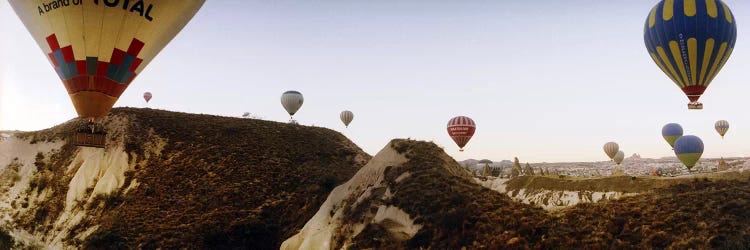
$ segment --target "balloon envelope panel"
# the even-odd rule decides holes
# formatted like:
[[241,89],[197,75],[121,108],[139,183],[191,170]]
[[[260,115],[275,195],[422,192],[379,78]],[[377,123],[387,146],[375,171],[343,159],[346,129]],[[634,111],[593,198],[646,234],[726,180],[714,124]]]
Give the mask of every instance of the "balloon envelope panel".
[[662,130],[662,135],[665,136],[682,136],[683,134],[683,129],[679,124],[673,123],[669,123],[664,126]]
[[624,159],[624,152],[622,151],[618,151],[614,158],[613,159],[615,163],[619,165]]
[[697,101],[731,55],[736,41],[737,29],[735,20],[728,6],[720,0],[661,0],[650,12],[645,22],[644,35],[645,44],[649,54],[660,69],[681,88],[691,101]]
[[683,128],[678,124],[674,123],[670,123],[665,125],[662,129],[662,135],[667,142],[673,147],[676,140],[683,135]]
[[689,135],[680,138],[675,142],[675,146],[674,148],[676,156],[689,168],[693,167],[700,158],[704,150],[704,145],[701,139],[695,136]]
[[189,21],[203,4],[205,0],[113,1],[80,0],[60,1],[32,0],[10,0],[11,5],[34,39],[50,61],[54,69],[62,81],[80,117],[95,118],[104,116],[134,79]]

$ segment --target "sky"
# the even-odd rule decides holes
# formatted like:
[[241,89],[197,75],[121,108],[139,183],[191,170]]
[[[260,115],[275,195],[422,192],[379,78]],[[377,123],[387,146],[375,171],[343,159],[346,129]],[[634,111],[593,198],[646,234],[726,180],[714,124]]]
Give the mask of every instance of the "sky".
[[[303,124],[327,127],[341,132],[370,154],[375,154],[395,137],[434,141],[457,160],[486,158],[497,160],[518,158],[523,162],[608,161],[601,146],[614,140],[627,155],[637,153],[644,157],[673,156],[673,152],[661,136],[662,125],[671,122],[681,123],[686,133],[701,137],[706,147],[704,157],[750,156],[750,117],[746,112],[750,73],[742,67],[750,64],[750,54],[744,17],[750,16],[750,1],[726,0],[738,22],[738,39],[732,56],[701,99],[705,109],[687,111],[687,98],[659,69],[648,56],[643,40],[643,24],[655,0],[421,1],[208,1],[179,35],[139,75],[114,106],[147,107],[175,111],[240,117],[245,111],[266,120],[286,122],[289,118],[280,103],[280,95],[288,89],[303,92],[306,101],[294,118]],[[36,130],[50,127],[78,116],[53,68],[6,1],[0,1],[0,130]],[[457,115],[470,116],[477,124],[477,132],[462,153],[446,133],[447,121]],[[729,120],[731,127],[723,141],[712,127],[718,119]],[[346,109],[355,113],[354,122],[346,129],[339,119],[339,112]],[[142,97],[145,90],[155,95],[147,106]]]

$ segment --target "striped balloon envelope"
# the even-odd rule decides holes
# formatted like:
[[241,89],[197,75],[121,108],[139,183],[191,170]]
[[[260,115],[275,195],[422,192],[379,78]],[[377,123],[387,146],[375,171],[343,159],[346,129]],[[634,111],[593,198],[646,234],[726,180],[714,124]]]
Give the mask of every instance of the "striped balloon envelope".
[[676,140],[674,149],[675,153],[678,158],[689,170],[696,165],[697,162],[701,157],[704,150],[704,145],[701,139],[696,136],[691,135],[683,136]]
[[683,135],[683,129],[680,124],[674,123],[669,123],[665,125],[664,125],[662,129],[662,134],[663,138],[667,141],[672,148],[674,148],[674,144],[677,139]]
[[614,157],[613,156],[613,161],[618,165],[620,165],[624,159],[624,155],[625,156],[623,151],[618,151]]
[[619,150],[619,146],[617,143],[613,142],[608,142],[603,146],[603,150],[604,150],[606,155],[611,159],[614,159],[615,156]]
[[728,132],[729,127],[729,123],[725,120],[720,120],[715,123],[715,129],[720,135],[723,139],[724,135]]
[[340,112],[340,118],[343,123],[344,123],[345,127],[349,127],[348,126],[351,122],[353,120],[354,116],[353,112],[347,110]]
[[283,93],[281,97],[281,101],[282,105],[291,117],[292,116],[301,108],[301,107],[304,101],[304,97],[303,96],[300,92],[292,90]]
[[687,96],[690,101],[688,105],[689,109],[701,109],[702,105],[698,100],[729,58],[734,48],[737,35],[737,29],[735,19],[728,6],[720,0],[662,0],[652,8],[645,22],[644,35],[645,45],[650,56],[657,65]]
[[64,85],[79,116],[92,120],[105,116],[124,91],[139,74],[188,22],[203,4],[206,0],[161,0],[157,1],[77,0],[54,1],[44,0],[9,0],[10,4],[36,42],[50,61],[54,69]]
[[447,126],[447,130],[448,134],[454,141],[459,147],[461,152],[463,152],[466,145],[475,133],[476,129],[476,125],[474,121],[470,118],[465,116],[458,116],[449,120]]

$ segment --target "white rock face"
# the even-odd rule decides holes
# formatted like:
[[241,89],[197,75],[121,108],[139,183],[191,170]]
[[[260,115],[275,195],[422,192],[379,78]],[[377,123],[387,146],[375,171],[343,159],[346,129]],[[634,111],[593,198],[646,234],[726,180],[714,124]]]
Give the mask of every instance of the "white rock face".
[[[73,161],[68,167],[68,171],[73,171],[77,170],[70,183],[66,199],[66,210],[70,210],[76,201],[83,201],[87,198],[89,201],[99,194],[108,194],[121,188],[124,183],[125,178],[124,174],[128,169],[128,158],[127,154],[121,146],[113,149],[85,148],[81,148]],[[85,197],[87,188],[95,187],[89,197]]]
[[[99,195],[107,195],[119,190],[125,183],[125,178],[124,174],[129,168],[127,154],[122,147],[118,147],[105,149],[95,148],[80,148],[75,158],[68,167],[68,174],[74,174],[70,182],[65,202],[65,208],[63,212],[56,220],[55,225],[60,231],[49,244],[53,246],[63,247],[62,241],[70,233],[69,229],[81,222],[87,215],[87,211],[82,209],[75,209],[77,204],[81,202],[86,203],[90,202]],[[90,228],[84,231],[90,233],[94,231]],[[86,193],[88,188],[93,188],[92,192]],[[79,235],[80,238],[88,235]]]
[[484,181],[478,178],[474,178],[475,182],[485,187],[496,191],[502,193],[506,193],[506,185],[505,183],[511,179],[504,178],[500,178],[486,177],[488,178]]
[[546,210],[556,210],[582,203],[587,203],[598,202],[604,200],[612,200],[635,195],[638,193],[608,192],[576,191],[566,190],[530,190],[526,189],[512,190],[507,190],[505,183],[510,179],[498,178],[489,178],[485,181],[475,179],[476,182],[485,187],[507,195],[514,200],[528,204],[535,204],[540,206]]
[[406,240],[410,239],[421,229],[421,225],[415,225],[411,216],[399,208],[392,206],[384,206],[380,205],[373,220],[374,223],[383,225],[388,230],[391,235],[400,240]]
[[[123,189],[131,190],[138,186],[138,181],[134,179],[129,183],[125,183],[125,173],[134,167],[137,162],[129,162],[129,156],[125,151],[123,139],[126,135],[129,122],[126,117],[115,116],[107,118],[109,139],[106,149],[79,147],[69,157],[73,159],[68,166],[56,166],[64,168],[64,175],[49,170],[35,166],[37,154],[42,153],[45,164],[66,144],[64,140],[49,142],[32,142],[17,137],[12,133],[0,137],[0,230],[8,231],[16,240],[26,246],[45,249],[75,249],[75,246],[66,245],[64,240],[73,237],[82,240],[95,231],[98,225],[91,225],[71,235],[70,229],[82,222],[100,214],[102,207],[89,205],[97,196],[118,193]],[[19,229],[19,223],[30,223],[28,218],[32,218],[37,209],[51,203],[56,204],[64,204],[64,208],[54,217],[40,222],[34,234]],[[166,143],[152,132],[148,135],[149,139],[144,145],[144,157],[139,157],[140,163],[147,161],[150,156],[159,156]],[[39,191],[40,179],[48,183],[57,182],[64,179],[69,179],[67,192],[64,197],[53,194],[50,184]],[[13,220],[21,218],[19,222]]]
[[[27,245],[34,245],[57,249],[66,248],[61,241],[68,236],[70,228],[81,222],[87,216],[87,212],[75,204],[79,202],[89,202],[99,194],[107,194],[117,191],[123,187],[125,178],[124,174],[130,167],[128,163],[128,157],[122,146],[107,149],[89,148],[80,148],[77,152],[74,159],[68,167],[66,175],[72,175],[65,201],[65,208],[62,214],[55,220],[54,229],[44,234],[30,234],[24,231],[14,229],[12,215],[16,213],[22,214],[32,212],[34,208],[50,199],[50,189],[45,189],[30,193],[30,182],[41,174],[35,165],[37,154],[41,153],[47,159],[64,145],[64,141],[29,143],[31,142],[12,136],[0,139],[0,173],[4,176],[8,176],[9,180],[2,180],[0,192],[0,211],[2,215],[0,222],[0,227],[5,228],[13,237]],[[21,205],[28,197],[28,202],[26,208]],[[55,180],[63,177],[56,176]],[[85,230],[89,233],[94,230]],[[91,189],[89,194],[86,189]]]
[[[7,134],[0,141],[0,173],[3,178],[0,183],[0,227],[7,231],[12,237],[28,246],[33,245],[40,245],[39,240],[32,235],[24,231],[15,229],[12,226],[13,220],[11,216],[16,213],[23,213],[29,210],[33,205],[44,201],[47,197],[48,193],[44,192],[28,196],[24,193],[27,189],[36,172],[35,162],[37,153],[41,153],[46,156],[50,155],[52,151],[60,149],[64,143],[63,141],[47,142],[39,142],[32,144],[26,140]],[[28,207],[24,208],[20,205],[23,198],[28,198]],[[16,203],[15,209],[12,204]]]
[[[308,221],[300,232],[282,243],[281,248],[285,250],[298,249],[329,249],[333,248],[334,233],[343,228],[352,232],[348,240],[354,237],[366,227],[366,223],[379,224],[388,230],[394,237],[411,238],[420,229],[422,225],[415,225],[412,218],[402,210],[396,207],[380,206],[373,218],[363,224],[349,225],[342,223],[344,206],[354,207],[371,196],[374,190],[385,190],[381,197],[387,197],[392,194],[389,188],[383,183],[385,167],[390,166],[397,167],[408,161],[404,156],[393,150],[389,144],[376,155],[347,182],[335,188],[312,219]],[[402,180],[409,177],[408,175],[398,179]],[[353,201],[351,205],[346,200]],[[346,241],[342,247],[346,248]]]

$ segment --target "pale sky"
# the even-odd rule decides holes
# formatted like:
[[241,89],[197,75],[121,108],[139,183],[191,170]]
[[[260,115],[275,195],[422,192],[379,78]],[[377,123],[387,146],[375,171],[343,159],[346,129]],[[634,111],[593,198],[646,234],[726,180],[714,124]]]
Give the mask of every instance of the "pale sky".
[[[725,0],[738,20],[738,39],[732,57],[701,99],[705,106],[701,111],[687,111],[687,98],[652,62],[643,43],[643,23],[656,0],[631,0],[439,1],[208,1],[183,31],[141,73],[114,106],[146,107],[142,92],[151,91],[154,95],[149,107],[184,112],[236,116],[248,111],[267,120],[286,122],[288,118],[278,99],[286,89],[303,92],[306,101],[295,118],[302,123],[339,130],[372,155],[394,138],[411,138],[434,141],[459,161],[468,158],[511,159],[516,156],[525,162],[594,161],[608,160],[601,145],[614,140],[628,156],[635,152],[645,157],[673,156],[673,152],[659,134],[664,123],[680,122],[687,133],[699,136],[707,146],[703,157],[750,156],[750,117],[746,112],[750,75],[746,67],[750,64],[745,19],[750,16],[750,2],[743,0]],[[51,127],[77,116],[64,88],[46,58],[6,1],[0,1],[0,130],[35,130]],[[448,136],[445,127],[448,120],[457,115],[467,115],[476,121],[478,130],[462,154]],[[713,129],[715,120],[728,119],[731,128],[723,141]],[[339,111],[351,109],[356,117],[347,130],[339,119]]]

